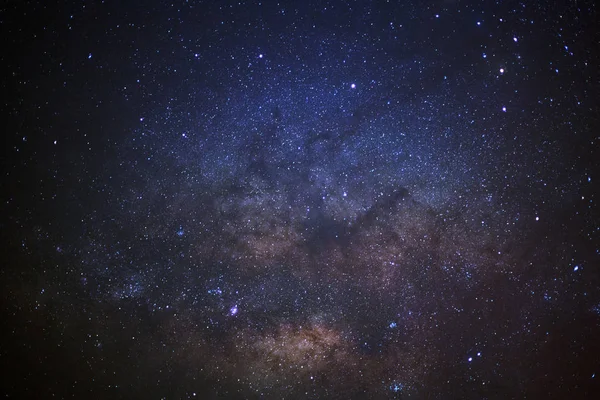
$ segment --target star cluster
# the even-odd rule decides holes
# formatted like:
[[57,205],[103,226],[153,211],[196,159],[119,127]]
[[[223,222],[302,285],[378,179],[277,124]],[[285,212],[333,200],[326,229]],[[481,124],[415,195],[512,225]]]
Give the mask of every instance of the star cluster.
[[309,1],[305,2],[151,1],[139,5],[108,1],[68,3],[56,8],[34,1],[2,5],[1,29],[11,48],[1,56],[4,67],[2,112],[7,122],[2,185],[2,295],[7,347],[0,354],[9,376],[4,391],[10,397],[177,398],[591,398],[597,390],[600,319],[600,236],[597,187],[599,151],[597,11],[593,2],[473,2]]

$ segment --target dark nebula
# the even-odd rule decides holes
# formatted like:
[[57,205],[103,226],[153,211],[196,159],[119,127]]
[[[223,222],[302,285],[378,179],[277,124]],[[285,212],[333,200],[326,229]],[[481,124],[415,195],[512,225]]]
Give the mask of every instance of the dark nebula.
[[0,27],[5,47],[1,54],[4,134],[1,191],[2,393],[6,398],[181,399],[590,399],[600,396],[600,222],[598,186],[600,179],[600,20],[594,1],[543,2],[389,1],[84,1],[71,2],[7,1],[0,6]]

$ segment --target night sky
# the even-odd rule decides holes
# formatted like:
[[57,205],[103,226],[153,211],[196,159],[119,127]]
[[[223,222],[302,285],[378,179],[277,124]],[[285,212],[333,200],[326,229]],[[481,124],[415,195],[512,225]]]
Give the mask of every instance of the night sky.
[[3,398],[188,399],[585,399],[600,394],[600,49],[599,13],[593,1],[182,1],[77,1],[4,1],[0,7],[2,120],[4,132],[0,194],[2,339],[0,349]]

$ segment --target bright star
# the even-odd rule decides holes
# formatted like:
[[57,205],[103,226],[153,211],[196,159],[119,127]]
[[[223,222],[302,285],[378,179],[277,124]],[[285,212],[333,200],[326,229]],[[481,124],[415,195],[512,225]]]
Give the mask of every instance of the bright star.
[[390,386],[390,390],[394,392],[398,392],[402,390],[403,389],[403,385],[399,383],[394,383],[394,384]]

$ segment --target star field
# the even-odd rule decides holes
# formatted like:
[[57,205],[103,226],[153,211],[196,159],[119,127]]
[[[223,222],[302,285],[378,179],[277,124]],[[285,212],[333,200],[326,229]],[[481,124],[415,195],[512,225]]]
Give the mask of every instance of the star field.
[[3,65],[1,110],[6,129],[2,181],[2,300],[4,345],[0,355],[6,375],[2,391],[7,398],[310,399],[420,399],[593,398],[599,393],[600,353],[600,215],[597,207],[600,153],[598,12],[593,2],[544,2],[240,1],[151,1],[141,4],[107,1],[66,2],[57,7],[37,1],[7,3],[0,8],[0,28],[9,48],[0,55]]

